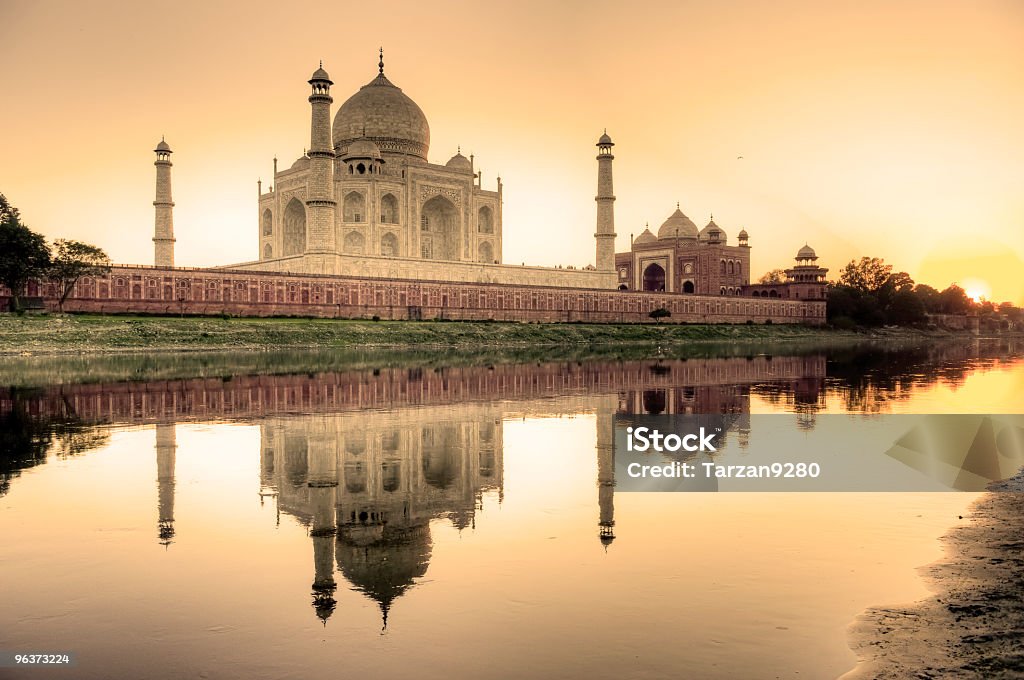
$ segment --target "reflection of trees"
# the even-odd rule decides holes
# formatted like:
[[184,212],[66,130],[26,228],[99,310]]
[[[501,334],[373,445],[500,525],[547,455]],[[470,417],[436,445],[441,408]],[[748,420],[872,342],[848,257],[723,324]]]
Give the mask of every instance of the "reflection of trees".
[[26,405],[26,397],[32,396],[31,391],[12,389],[9,393],[7,402],[0,411],[0,497],[8,492],[12,479],[20,475],[21,470],[45,463],[50,452],[62,457],[79,454],[103,445],[109,438],[109,434],[94,426],[83,423],[66,401],[61,401],[61,407],[55,415],[39,416],[30,412]]
[[996,367],[1005,361],[1008,354],[1019,360],[1020,347],[1013,343],[1001,342],[972,344],[961,341],[955,344],[934,344],[913,347],[859,346],[832,350],[827,361],[827,391],[839,394],[845,411],[865,413],[878,413],[890,411],[892,404],[908,400],[918,388],[939,384],[955,389],[963,385],[968,374],[976,370]]

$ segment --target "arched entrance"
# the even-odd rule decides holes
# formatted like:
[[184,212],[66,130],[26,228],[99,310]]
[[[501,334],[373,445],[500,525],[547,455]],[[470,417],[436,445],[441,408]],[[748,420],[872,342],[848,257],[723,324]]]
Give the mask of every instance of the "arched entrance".
[[422,255],[425,259],[446,260],[458,260],[458,254],[459,216],[458,212],[452,203],[442,196],[435,196],[423,205],[421,211],[421,231]]
[[693,294],[695,291],[695,287],[693,281],[688,280],[683,283],[682,292],[686,294]]
[[665,282],[666,278],[664,268],[657,264],[651,264],[644,270],[643,277],[643,290],[651,292],[665,292]]

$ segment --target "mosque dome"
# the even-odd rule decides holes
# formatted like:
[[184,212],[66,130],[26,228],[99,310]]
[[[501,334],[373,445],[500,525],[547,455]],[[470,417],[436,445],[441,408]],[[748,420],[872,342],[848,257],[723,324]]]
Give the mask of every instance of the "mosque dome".
[[714,222],[712,218],[706,226],[700,230],[698,237],[701,240],[712,242],[717,242],[721,243],[726,241],[726,235],[722,229]]
[[308,156],[303,155],[294,162],[290,168],[294,170],[308,168],[310,164],[310,160]]
[[326,81],[330,83],[332,82],[327,72],[323,69],[321,65],[312,75],[309,82],[318,81]]
[[676,211],[660,226],[658,234],[658,239],[673,239],[677,238],[688,239],[696,239],[698,235],[698,231],[696,225],[677,207]]
[[348,145],[348,147],[344,155],[346,157],[353,157],[375,159],[381,159],[381,154],[380,147],[374,142],[366,138],[360,138]]
[[363,136],[377,143],[382,152],[407,155],[426,161],[429,148],[430,132],[426,117],[418,105],[387,79],[383,72],[382,62],[379,75],[346,100],[336,113],[333,124],[333,141],[336,151],[344,154],[349,145]]
[[157,152],[171,152],[171,149],[164,139],[161,140],[156,147],[154,151]]
[[614,145],[609,135],[605,131],[599,139],[598,146],[607,145]]
[[813,260],[817,259],[816,252],[810,246],[806,244],[800,248],[796,256],[796,260],[804,260],[806,259]]
[[446,162],[446,167],[455,170],[470,173],[473,171],[472,164],[470,160],[459,152]]
[[639,244],[643,244],[653,242],[657,240],[654,235],[649,229],[645,228],[645,230],[633,241],[634,245]]
[[744,240],[749,239],[749,236],[745,229],[743,229],[739,232],[738,237],[739,239]]

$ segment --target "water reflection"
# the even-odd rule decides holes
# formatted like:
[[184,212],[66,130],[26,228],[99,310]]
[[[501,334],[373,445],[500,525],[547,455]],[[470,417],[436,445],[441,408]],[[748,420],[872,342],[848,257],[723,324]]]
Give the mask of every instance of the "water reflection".
[[[970,346],[848,350],[612,361],[310,371],[135,382],[123,381],[0,390],[2,526],[12,557],[0,562],[4,582],[21,584],[0,607],[7,641],[27,645],[52,634],[109,661],[79,667],[80,677],[143,677],[156,658],[176,677],[216,668],[211,677],[314,675],[344,665],[357,675],[445,677],[456,654],[478,668],[525,669],[522,675],[630,675],[642,655],[649,676],[758,677],[798,670],[813,677],[833,676],[852,663],[841,630],[863,605],[902,596],[932,543],[968,501],[942,493],[918,500],[903,494],[772,494],[768,503],[752,494],[625,494],[615,480],[613,415],[697,414],[722,420],[731,441],[758,449],[763,432],[751,430],[751,413],[792,412],[810,429],[819,413],[848,410],[866,413],[926,408],[935,412],[1020,410],[1020,346],[974,344]],[[671,631],[694,644],[669,649],[649,636],[652,629]],[[58,569],[66,576],[32,592],[35,573]],[[253,558],[254,569],[237,569],[240,554]],[[128,638],[136,657],[115,654]],[[751,645],[744,655],[733,652],[739,640]],[[955,393],[945,407],[934,396]],[[65,530],[54,538],[54,516]]]
[[446,517],[457,530],[472,527],[484,492],[501,492],[503,470],[500,416],[490,409],[476,409],[471,417],[460,416],[451,410],[413,409],[400,413],[343,414],[323,417],[275,418],[260,424],[261,496],[273,496],[280,511],[308,527],[313,543],[313,607],[325,623],[336,607],[334,567],[352,587],[378,602],[385,629],[391,604],[426,573],[432,549],[430,520]]

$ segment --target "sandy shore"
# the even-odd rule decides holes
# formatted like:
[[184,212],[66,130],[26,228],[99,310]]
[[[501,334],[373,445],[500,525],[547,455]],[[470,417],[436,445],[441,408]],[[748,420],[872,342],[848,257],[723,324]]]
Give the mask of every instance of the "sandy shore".
[[850,645],[862,662],[843,679],[948,678],[1024,678],[1024,473],[996,485],[972,506],[969,522],[950,531],[944,538],[946,557],[922,569],[923,575],[935,596],[907,606],[871,608],[859,617],[850,627]]

